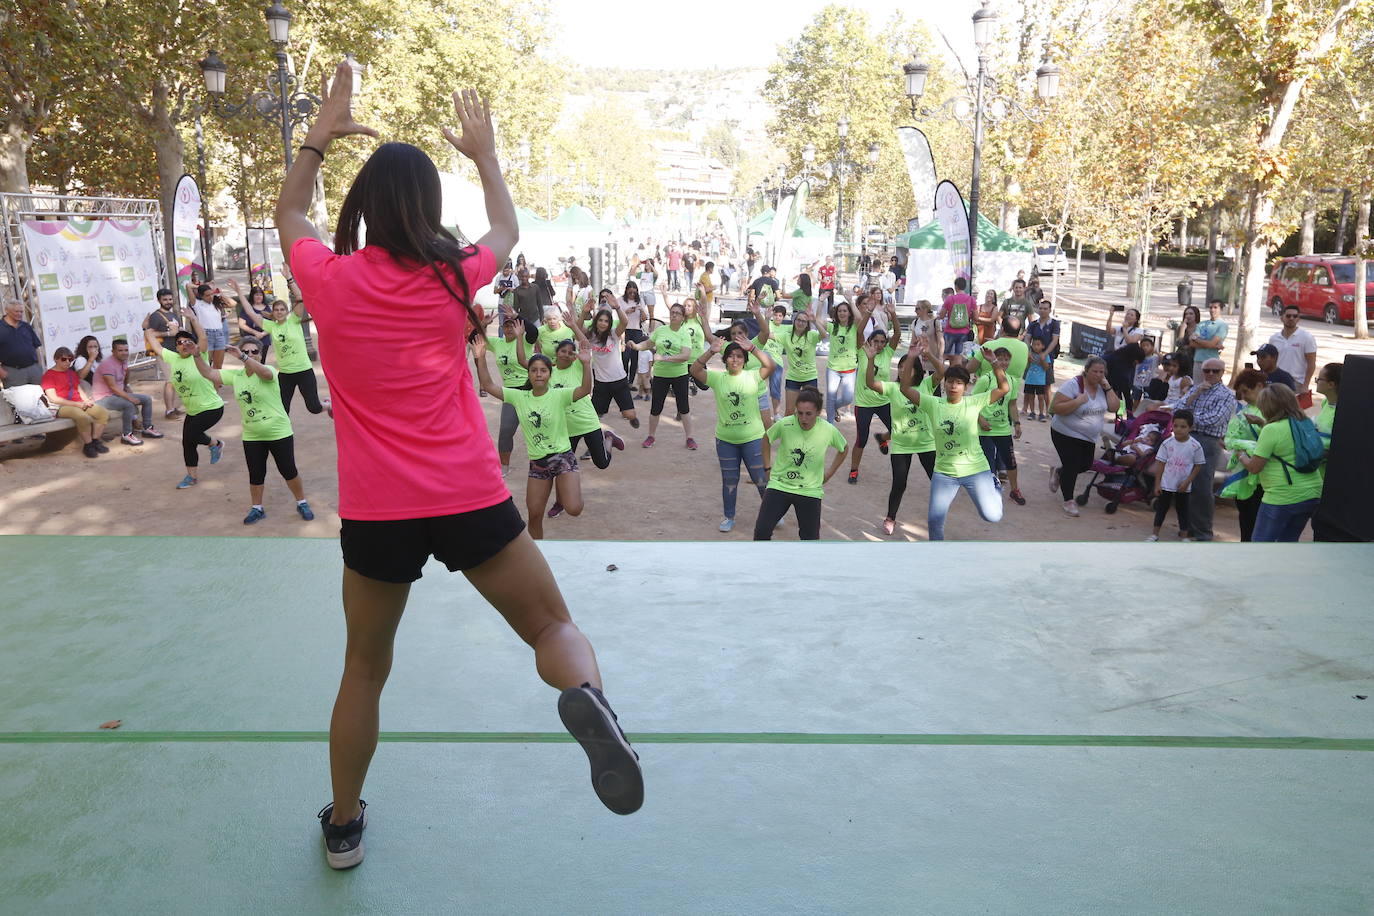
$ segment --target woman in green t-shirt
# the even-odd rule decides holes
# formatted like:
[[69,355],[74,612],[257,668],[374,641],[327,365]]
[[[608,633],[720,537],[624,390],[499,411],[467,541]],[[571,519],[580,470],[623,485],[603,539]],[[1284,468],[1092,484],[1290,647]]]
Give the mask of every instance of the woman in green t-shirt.
[[865,368],[865,390],[884,397],[890,411],[892,436],[889,443],[892,478],[888,497],[887,512],[882,524],[885,535],[892,535],[895,530],[895,519],[907,487],[913,454],[918,458],[929,479],[933,477],[935,462],[934,441],[924,418],[918,409],[901,391],[905,388],[914,388],[923,396],[933,396],[933,379],[926,376],[925,364],[929,357],[933,343],[924,337],[914,336],[911,349],[899,359],[897,383],[877,379],[876,368],[881,362],[875,353],[867,362]]
[[811,311],[814,302],[811,279],[808,273],[801,273],[795,278],[798,285],[789,295],[792,302],[792,309],[794,313],[807,312]]
[[[875,416],[881,420],[887,432],[876,435],[881,453],[887,454],[893,423],[890,403],[880,387],[876,390],[866,383],[868,366],[872,363],[879,368],[875,373],[875,381],[879,383],[890,381],[892,360],[900,343],[901,327],[895,316],[895,305],[886,305],[893,331],[891,338],[883,325],[875,325],[864,344],[859,350],[854,401],[855,406],[856,436],[850,459],[849,484],[857,484],[859,468],[869,437],[872,420]],[[868,327],[866,316],[860,327]]]
[[670,390],[674,396],[688,449],[694,450],[698,447],[691,435],[688,363],[694,358],[691,351],[692,339],[685,327],[686,310],[682,304],[676,302],[669,309],[669,324],[655,329],[647,339],[640,341],[625,340],[625,348],[636,350],[649,350],[654,353],[651,386],[652,395],[648,436],[643,443],[643,448],[651,448],[655,442],[659,418]]
[[295,461],[293,428],[282,401],[277,378],[279,372],[261,363],[263,346],[257,337],[245,336],[240,347],[228,346],[226,352],[242,361],[243,369],[213,369],[198,353],[195,359],[196,368],[202,376],[217,388],[230,385],[238,402],[243,424],[243,448],[249,476],[250,510],[242,522],[247,526],[265,518],[264,495],[268,456],[272,457],[279,472],[296,501],[296,510],[303,520],[310,521],[315,517],[306,499]]
[[[571,450],[576,453],[579,442],[585,445],[593,464],[599,469],[606,469],[611,461],[610,448],[624,451],[624,442],[613,432],[602,427],[590,396],[576,400],[567,410],[566,420]],[[582,369],[577,360],[578,349],[576,344],[569,340],[565,340],[557,347],[550,385],[554,388],[575,388],[581,383]],[[595,375],[593,371],[593,387],[595,387]],[[551,511],[551,518],[557,514]]]
[[211,465],[219,462],[224,442],[209,437],[207,432],[223,418],[224,404],[214,385],[200,375],[195,366],[195,358],[209,350],[208,339],[193,310],[186,307],[183,311],[185,327],[174,335],[174,349],[162,348],[157,354],[168,364],[169,380],[186,410],[181,440],[186,476],[177,484],[177,489],[186,489],[198,483],[198,447],[209,447]]
[[[931,540],[943,540],[945,523],[950,505],[961,488],[967,491],[984,521],[995,523],[1000,521],[1003,513],[1001,497],[979,441],[979,412],[990,403],[1000,401],[1011,389],[1005,370],[994,362],[993,371],[998,385],[990,391],[978,394],[967,394],[971,376],[961,365],[945,369],[938,364],[933,372],[934,384],[943,386],[944,396],[923,395],[917,388],[907,384],[902,385],[902,393],[922,414],[935,440],[936,448],[935,472],[932,477],[928,513],[928,532]],[[919,345],[913,344],[910,353],[918,356]]]
[[[519,388],[528,384],[526,369],[527,355],[532,352],[528,346],[530,335],[524,321],[513,312],[502,308],[501,336],[486,336],[488,350],[495,356],[503,387]],[[498,437],[498,453],[503,477],[508,475],[515,432],[520,424],[514,405],[502,403]],[[488,324],[496,313],[488,311],[486,318]],[[487,392],[481,391],[482,396],[487,396]]]
[[304,312],[303,303],[299,301],[293,306],[279,299],[271,303],[272,319],[263,321],[264,329],[270,334],[275,346],[278,371],[277,380],[281,390],[282,403],[288,415],[296,389],[300,391],[307,409],[311,414],[319,414],[329,407],[329,400],[320,401],[317,380],[307,350],[302,327]]
[[854,403],[856,371],[858,364],[858,338],[867,322],[868,314],[860,313],[848,302],[842,300],[834,306],[828,326],[829,352],[826,361],[826,404],[827,420],[835,424],[841,409]]
[[818,379],[816,363],[816,347],[819,341],[828,337],[828,332],[823,325],[818,327],[814,313],[808,309],[794,313],[790,332],[783,335],[781,340],[787,357],[787,367],[785,380],[786,394],[786,416],[794,414],[798,393],[805,387],[818,388]]
[[546,354],[532,354],[527,363],[528,388],[503,387],[494,383],[490,375],[486,358],[488,346],[486,338],[478,334],[471,344],[480,387],[490,395],[512,405],[519,416],[530,459],[526,493],[527,522],[532,539],[542,539],[546,507],[551,493],[556,494],[556,500],[570,516],[579,516],[583,508],[578,463],[568,435],[567,412],[574,403],[590,394],[592,387],[591,354],[587,350],[579,354],[582,366],[582,381],[575,389],[551,387],[553,364]]
[[[758,347],[742,326],[732,329],[734,338],[724,349],[725,370],[705,370],[710,356],[721,351],[722,340],[715,336],[710,337],[709,352],[699,357],[691,364],[690,373],[701,386],[712,390],[716,404],[716,451],[721,470],[723,519],[717,530],[728,533],[734,526],[741,462],[747,469],[762,498],[767,484],[763,448],[764,426],[759,405],[759,391],[776,367],[765,349]],[[751,356],[762,365],[757,371],[744,367]]]
[[1253,533],[1253,542],[1297,542],[1319,504],[1324,480],[1319,470],[1299,471],[1295,432],[1305,432],[1304,423],[1315,434],[1312,422],[1298,404],[1295,393],[1285,385],[1269,385],[1259,393],[1257,405],[1265,421],[1253,451],[1241,454],[1241,462],[1251,473],[1258,474],[1264,491]]

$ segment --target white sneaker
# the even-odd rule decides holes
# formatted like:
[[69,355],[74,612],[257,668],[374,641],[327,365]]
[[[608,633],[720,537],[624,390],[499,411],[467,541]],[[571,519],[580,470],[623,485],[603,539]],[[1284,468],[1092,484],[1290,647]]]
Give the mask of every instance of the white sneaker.
[[1145,539],[1146,542],[1157,542],[1160,538],[1156,535],[1152,534]]
[[724,518],[718,527],[718,530],[723,533],[731,531],[733,529],[735,522],[733,518]]
[[1078,506],[1074,500],[1069,500],[1064,503],[1063,508],[1066,515],[1072,517],[1079,517],[1080,514]]

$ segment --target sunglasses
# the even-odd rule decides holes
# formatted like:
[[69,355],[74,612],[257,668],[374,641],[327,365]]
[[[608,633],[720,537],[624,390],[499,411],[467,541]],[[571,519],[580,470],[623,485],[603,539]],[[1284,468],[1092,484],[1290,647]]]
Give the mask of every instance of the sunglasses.
[[56,362],[68,362],[73,360],[73,357],[67,356],[54,357]]
[[256,349],[241,349],[240,351],[243,356],[255,356],[259,355],[261,351]]
[[1223,372],[1223,369],[1215,368],[1204,368],[1202,371],[1206,374],[1219,374]]

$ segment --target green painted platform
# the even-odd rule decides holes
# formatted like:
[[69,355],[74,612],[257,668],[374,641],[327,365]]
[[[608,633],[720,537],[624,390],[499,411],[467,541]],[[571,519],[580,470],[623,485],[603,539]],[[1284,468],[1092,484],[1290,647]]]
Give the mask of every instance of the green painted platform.
[[585,758],[560,730],[552,692],[535,677],[530,653],[464,581],[432,563],[413,591],[383,709],[384,738],[369,778],[368,861],[348,874],[325,868],[314,812],[328,800],[326,729],[343,647],[337,544],[310,540],[0,537],[0,806],[0,913],[38,913],[1358,913],[1374,913],[1374,698],[1374,639],[1374,550],[1343,545],[545,543],[575,616],[597,646],[609,696],[645,760],[647,804],[629,819],[606,813],[587,786]]

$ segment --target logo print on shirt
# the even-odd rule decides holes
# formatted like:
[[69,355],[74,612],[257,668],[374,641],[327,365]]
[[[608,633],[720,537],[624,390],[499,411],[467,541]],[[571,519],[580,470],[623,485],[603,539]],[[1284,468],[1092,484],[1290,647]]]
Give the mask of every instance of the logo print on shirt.
[[791,449],[790,455],[796,467],[801,467],[805,461],[807,456],[806,451],[800,448]]
[[740,395],[736,392],[729,392],[727,395],[727,399],[730,403],[732,407],[738,407],[740,403]]
[[530,411],[529,418],[531,426],[537,429],[542,427],[542,414],[537,411]]
[[940,424],[940,428],[944,435],[951,437],[955,435],[956,430],[954,422],[951,420],[945,419]]

